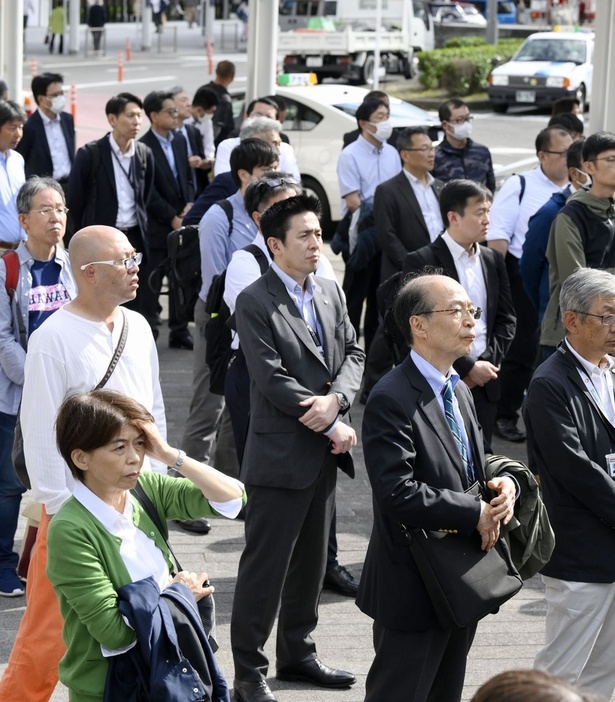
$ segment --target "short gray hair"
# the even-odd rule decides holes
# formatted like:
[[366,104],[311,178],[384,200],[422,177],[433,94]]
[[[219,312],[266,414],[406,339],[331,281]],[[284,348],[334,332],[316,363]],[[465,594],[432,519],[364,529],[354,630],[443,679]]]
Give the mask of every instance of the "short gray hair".
[[561,289],[559,299],[560,312],[562,316],[569,310],[583,315],[588,313],[595,299],[607,297],[615,297],[615,276],[604,270],[588,268],[579,268],[566,278]]
[[394,319],[408,346],[413,347],[412,329],[409,322],[410,317],[420,315],[431,316],[431,309],[433,305],[428,277],[432,275],[442,275],[443,271],[439,268],[427,268],[420,272],[411,274],[405,277],[396,294],[393,306]]
[[255,117],[247,118],[242,124],[239,135],[240,140],[242,141],[248,138],[258,138],[258,136],[264,133],[272,131],[281,132],[282,128],[281,123],[277,120],[262,116],[257,116]]
[[16,201],[17,210],[19,214],[25,214],[31,211],[32,203],[32,198],[39,193],[47,189],[52,189],[58,192],[61,196],[63,204],[66,204],[64,192],[60,184],[52,178],[48,177],[31,176],[20,189],[17,196]]

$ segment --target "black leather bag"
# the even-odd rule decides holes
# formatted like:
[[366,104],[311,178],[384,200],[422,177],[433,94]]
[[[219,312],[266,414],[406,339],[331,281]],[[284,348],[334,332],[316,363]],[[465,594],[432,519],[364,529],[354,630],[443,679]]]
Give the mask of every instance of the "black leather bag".
[[494,612],[521,589],[523,582],[513,563],[506,542],[500,538],[494,547],[487,552],[481,550],[481,538],[477,531],[468,536],[458,534],[414,529],[401,525],[402,532],[408,540],[412,554],[441,626],[446,629],[464,627]]

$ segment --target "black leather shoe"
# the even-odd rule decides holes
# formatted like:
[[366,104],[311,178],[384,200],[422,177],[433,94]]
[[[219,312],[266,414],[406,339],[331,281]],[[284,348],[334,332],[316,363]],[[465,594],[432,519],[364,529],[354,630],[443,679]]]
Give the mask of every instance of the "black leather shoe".
[[277,702],[266,681],[265,680],[255,681],[244,681],[234,680],[234,702]]
[[276,675],[277,679],[285,681],[298,682],[307,682],[321,687],[330,688],[345,688],[353,685],[356,681],[356,677],[348,672],[328,667],[316,658],[315,659],[278,669]]
[[511,419],[497,419],[494,428],[494,433],[499,437],[508,441],[515,442],[521,442],[526,440],[526,433],[519,429],[516,425],[515,421]]
[[169,337],[169,348],[175,348],[182,349],[193,350],[194,344],[193,338],[189,331],[185,329],[185,331],[178,333],[171,334]]
[[333,591],[343,596],[354,597],[357,595],[358,587],[358,583],[345,567],[337,564],[325,572],[323,588]]
[[178,525],[183,529],[189,532],[203,535],[208,534],[211,530],[211,525],[207,519],[203,518],[197,518],[199,519],[185,520],[175,520]]

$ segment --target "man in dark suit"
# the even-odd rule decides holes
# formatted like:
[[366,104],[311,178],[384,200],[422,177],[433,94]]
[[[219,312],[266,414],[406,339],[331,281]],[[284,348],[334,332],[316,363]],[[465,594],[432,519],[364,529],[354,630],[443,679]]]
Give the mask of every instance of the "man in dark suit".
[[264,212],[259,225],[274,260],[268,271],[236,298],[236,322],[251,379],[251,416],[241,473],[249,494],[245,525],[246,545],[240,560],[231,621],[231,638],[235,667],[235,692],[238,702],[276,702],[265,680],[269,664],[263,650],[280,605],[276,655],[277,678],[282,680],[305,681],[324,687],[343,688],[355,683],[355,675],[325,666],[319,661],[311,634],[317,624],[317,607],[325,570],[327,541],[334,502],[337,464],[353,473],[352,458],[347,452],[356,444],[356,433],[340,419],[352,403],[361,379],[364,356],[349,320],[341,289],[335,282],[313,278],[322,248],[322,233],[318,218],[321,209],[316,199],[302,194],[274,204]]
[[24,157],[26,178],[35,175],[52,177],[60,183],[65,191],[70,171],[75,155],[75,129],[72,115],[64,111],[66,104],[62,75],[53,73],[44,73],[32,79],[31,86],[32,94],[38,108],[28,119],[24,126],[23,137],[16,150]]
[[214,91],[218,98],[218,103],[213,118],[214,140],[216,147],[225,139],[231,136],[235,128],[235,124],[233,116],[232,101],[228,88],[234,80],[236,68],[233,62],[226,60],[222,60],[216,66],[214,80],[204,86]]
[[[167,256],[167,237],[169,233],[181,227],[183,218],[194,200],[194,192],[190,175],[187,146],[184,137],[175,131],[178,125],[178,111],[171,92],[153,91],[144,98],[143,106],[152,128],[139,140],[152,150],[155,164],[154,182],[147,208],[148,212],[150,245],[148,271],[154,270]],[[169,347],[193,349],[193,340],[185,321],[178,318],[171,295],[169,307]],[[160,322],[158,298],[160,294],[161,276],[147,286],[143,313],[157,337]]]
[[[94,224],[114,227],[123,232],[136,252],[142,252],[147,260],[149,253],[148,218],[146,204],[154,182],[154,162],[151,150],[146,145],[135,142],[142,125],[142,102],[138,97],[129,93],[120,93],[109,100],[104,108],[112,131],[100,139],[80,148],[77,153],[67,187],[67,201],[72,232]],[[146,262],[141,267],[141,281],[137,297],[125,305],[141,312],[147,285]]]
[[615,633],[615,563],[611,556],[615,548],[615,409],[613,387],[615,340],[615,278],[607,271],[580,267],[565,280],[560,291],[559,306],[566,335],[554,354],[538,367],[529,385],[523,412],[527,433],[530,468],[540,475],[543,497],[556,538],[555,549],[549,563],[542,570],[547,602],[546,644],[535,659],[535,666],[569,680],[610,700],[615,687],[615,669],[612,663],[612,644]]
[[470,354],[478,311],[464,289],[448,276],[422,275],[405,284],[396,298],[395,316],[412,350],[408,356],[375,386],[366,404],[362,437],[366,465],[373,493],[374,522],[356,602],[362,611],[374,619],[373,632],[375,657],[366,680],[366,702],[398,701],[411,702],[457,702],[461,699],[467,657],[476,629],[476,623],[460,629],[442,629],[400,527],[400,523],[427,530],[443,530],[468,534],[479,531],[484,551],[494,546],[499,536],[499,527],[512,517],[516,486],[510,477],[496,478],[487,485],[498,494],[489,503],[465,491],[476,481],[485,488],[483,441],[470,392],[451,366],[460,357]]
[[201,132],[195,125],[188,122],[192,118],[190,98],[181,86],[175,86],[171,90],[175,104],[178,110],[178,130],[183,136],[186,142],[188,154],[188,162],[190,169],[190,178],[194,191],[193,202],[209,184],[208,173],[211,169],[211,163],[206,160]]
[[516,322],[504,260],[500,252],[478,245],[486,238],[489,222],[489,211],[492,199],[491,192],[484,186],[469,180],[452,180],[440,192],[440,203],[442,218],[447,224],[447,230],[432,243],[406,256],[403,266],[404,273],[416,273],[427,267],[439,268],[462,285],[475,305],[482,308],[482,315],[476,322],[476,335],[470,354],[459,358],[453,366],[463,380],[471,388],[477,415],[486,440],[490,445],[500,391],[498,376],[500,365],[514,337]]

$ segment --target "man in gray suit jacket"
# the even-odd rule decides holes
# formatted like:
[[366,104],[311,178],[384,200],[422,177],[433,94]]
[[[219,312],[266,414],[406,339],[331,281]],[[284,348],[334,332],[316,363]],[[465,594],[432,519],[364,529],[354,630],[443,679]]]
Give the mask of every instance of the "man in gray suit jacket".
[[231,622],[231,638],[235,667],[235,691],[238,702],[276,702],[265,680],[269,663],[263,651],[280,605],[277,639],[277,679],[306,681],[323,687],[347,687],[356,681],[352,674],[327,667],[318,660],[311,634],[317,623],[317,605],[325,571],[327,538],[333,507],[337,465],[353,474],[350,450],[356,443],[356,434],[341,418],[353,402],[363,371],[364,354],[357,342],[340,288],[335,282],[314,278],[322,246],[318,200],[302,195],[273,204],[261,217],[261,228],[274,262],[269,270],[237,297],[236,322],[251,379],[251,415],[241,474],[249,495],[245,525],[246,545],[240,561]]

